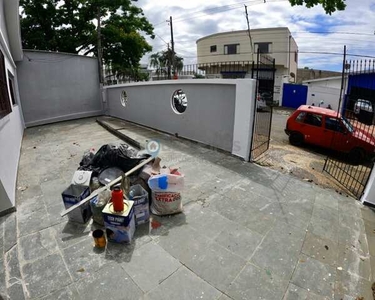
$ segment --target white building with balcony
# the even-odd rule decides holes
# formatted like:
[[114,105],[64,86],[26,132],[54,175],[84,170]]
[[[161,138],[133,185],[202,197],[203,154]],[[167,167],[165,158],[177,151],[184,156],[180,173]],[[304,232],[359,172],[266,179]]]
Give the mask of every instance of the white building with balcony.
[[[280,97],[280,93],[283,82],[295,82],[298,66],[298,47],[287,26],[275,28],[253,29],[250,31],[251,41],[247,30],[235,31],[218,33],[206,36],[201,38],[196,41],[197,47],[197,59],[199,68],[206,70],[207,77],[216,78],[251,78],[252,62],[256,63],[258,48],[260,53],[265,53],[275,59],[275,65],[276,71],[275,75],[274,96],[274,100],[278,101]],[[236,67],[228,68],[228,65]]]

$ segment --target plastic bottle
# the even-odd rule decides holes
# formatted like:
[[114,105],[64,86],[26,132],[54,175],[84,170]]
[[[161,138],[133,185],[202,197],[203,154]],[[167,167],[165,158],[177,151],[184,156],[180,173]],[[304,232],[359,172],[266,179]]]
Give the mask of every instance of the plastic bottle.
[[123,193],[122,189],[118,186],[115,186],[113,190],[112,191],[112,199],[113,207],[116,212],[121,212],[124,210]]
[[161,174],[159,175],[151,176],[148,181],[148,184],[151,190],[156,191],[161,191],[178,192],[182,190],[184,186],[184,176],[182,175],[166,174]]

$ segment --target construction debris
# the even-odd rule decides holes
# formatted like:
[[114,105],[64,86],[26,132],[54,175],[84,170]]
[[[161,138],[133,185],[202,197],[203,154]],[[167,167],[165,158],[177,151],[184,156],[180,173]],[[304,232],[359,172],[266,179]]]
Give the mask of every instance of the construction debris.
[[[101,248],[105,247],[107,241],[119,243],[131,243],[137,226],[150,222],[151,212],[157,215],[169,215],[182,212],[181,190],[184,186],[184,175],[179,172],[177,168],[160,168],[160,158],[151,157],[144,151],[137,151],[125,145],[116,146],[108,145],[103,145],[96,153],[94,149],[87,150],[83,156],[78,170],[73,174],[72,183],[62,194],[64,204],[66,209],[60,216],[68,215],[70,222],[86,223],[92,216],[95,223],[102,226],[102,229],[97,229],[92,233],[96,247]],[[154,230],[161,226],[160,222],[152,219],[151,226]]]

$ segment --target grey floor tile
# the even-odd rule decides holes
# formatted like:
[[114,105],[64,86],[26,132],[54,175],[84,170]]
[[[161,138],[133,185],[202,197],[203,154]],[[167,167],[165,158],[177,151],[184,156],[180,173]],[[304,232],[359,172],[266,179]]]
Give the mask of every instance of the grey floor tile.
[[76,286],[71,285],[67,287],[64,287],[63,289],[53,292],[50,294],[40,299],[45,300],[76,300],[81,299],[75,287]]
[[42,196],[36,196],[34,197],[33,197],[21,202],[18,206],[17,204],[17,212],[20,214],[28,214],[42,209],[45,208],[44,201],[42,200]]
[[[61,178],[56,178],[58,179],[50,180],[41,183],[40,185],[43,192],[43,200],[46,204],[47,206],[51,205],[55,205],[61,202],[62,202],[62,198],[61,193],[70,185],[65,180]],[[73,178],[73,173],[72,176]]]
[[303,245],[302,252],[308,256],[309,256],[324,263],[326,263],[332,266],[336,266],[338,261],[338,244],[328,239],[325,239],[315,235],[311,232],[307,232],[305,240]]
[[337,226],[338,222],[338,217],[339,215],[338,210],[334,209],[324,206],[320,205],[316,203],[314,205],[312,217],[313,220],[323,220],[329,222],[335,222]]
[[9,287],[8,288],[8,295],[9,299],[14,299],[21,300],[25,299],[25,296],[22,284],[21,282],[15,282]]
[[178,259],[180,262],[185,263],[192,260],[195,257],[206,250],[211,241],[209,240],[194,229],[187,225],[183,226],[174,228],[168,232],[168,234],[160,236],[158,239],[158,244],[174,257]]
[[122,266],[131,277],[136,284],[145,292],[147,292],[158,286],[160,282],[164,280],[177,270],[181,265],[178,261],[162,248],[158,245],[151,242],[135,250],[129,262],[122,263]]
[[86,224],[81,224],[70,222],[62,222],[52,227],[56,233],[55,237],[59,247],[63,249],[80,242],[84,239],[92,239],[91,234],[91,229],[90,222]]
[[367,280],[371,281],[371,267],[370,256],[365,256],[356,249],[350,245],[340,245],[339,247],[338,266],[349,273],[355,275],[362,277]]
[[232,298],[237,300],[260,299],[282,299],[283,296],[288,285],[288,280],[283,280],[275,275],[273,275],[265,270],[257,267],[253,265],[249,264],[243,269],[237,278],[233,281],[225,292],[228,296]]
[[58,254],[53,254],[46,257],[36,261],[32,263],[27,264],[22,267],[23,277],[30,296],[32,298],[40,297],[48,294],[53,291],[61,288],[68,285],[72,282],[69,274],[63,261],[61,256]]
[[238,256],[230,252],[213,241],[203,252],[198,253],[184,263],[187,267],[203,279],[215,287],[220,290],[225,290],[238,274],[247,262]]
[[372,253],[375,255],[375,236],[366,236],[365,229],[357,229],[355,226],[351,227],[340,226],[338,232],[338,240],[340,245],[345,245],[350,246],[357,250],[360,253],[365,256]]
[[6,274],[4,262],[3,258],[5,257],[1,256],[0,261],[0,300],[2,296],[2,298],[7,299],[6,278]]
[[8,286],[10,286],[18,282],[22,282],[22,278],[20,270],[20,266],[18,256],[18,250],[17,246],[15,246],[9,251],[5,254],[4,260],[6,268],[5,268],[7,276],[6,277],[8,281]]
[[361,207],[362,219],[366,220],[364,221],[375,222],[375,210],[372,209],[366,206],[362,206],[364,207]]
[[372,283],[362,278],[355,275],[352,275],[344,271],[337,271],[337,276],[335,284],[335,299],[341,299],[346,296],[347,298],[352,297],[356,299],[361,299],[362,296],[364,300],[365,299],[373,299]]
[[253,253],[262,240],[263,236],[255,232],[253,232],[247,228],[241,225],[237,224],[228,228],[225,228],[218,236],[214,241],[222,246],[232,252],[247,260],[251,257]]
[[300,252],[302,248],[304,238],[306,233],[298,229],[283,222],[278,222],[275,226],[266,236],[250,260],[256,265],[267,270],[273,274],[285,279],[290,279],[291,275],[297,263]]
[[[202,208],[201,210],[197,212],[191,217],[189,222],[190,226],[198,230],[207,237],[211,239],[215,239],[219,235],[223,228],[232,228],[236,224],[219,214],[209,209]],[[204,230],[200,229],[204,228]]]
[[327,300],[331,299],[331,298],[318,295],[315,294],[292,284],[289,284],[288,290],[287,291],[283,299],[284,300]]
[[342,214],[346,214],[352,216],[357,216],[355,217],[360,218],[362,217],[361,208],[361,204],[359,201],[352,198],[342,198],[342,196],[339,200],[338,204],[339,208],[339,213]]
[[245,199],[236,201],[236,205],[228,205],[229,199],[225,198],[220,198],[211,202],[209,208],[217,212],[232,221],[237,222],[257,233],[263,235],[271,229],[276,221],[277,217],[271,214],[267,214],[252,207],[252,202]]
[[371,272],[371,279],[370,281],[374,282],[375,280],[375,257],[371,256],[370,256]]
[[48,228],[29,235],[21,237],[19,240],[18,245],[20,256],[20,260],[24,263],[42,258],[51,254],[58,251],[58,247],[55,238],[55,232],[52,228]]
[[180,269],[167,279],[160,284],[157,288],[149,292],[143,299],[161,300],[168,299],[179,299],[183,300],[198,299],[206,299],[211,300],[218,299],[221,293],[217,290],[185,267],[181,267]]
[[291,282],[295,285],[301,287],[318,295],[321,295],[327,297],[332,298],[334,294],[334,284],[336,277],[336,269],[326,264],[324,264],[319,261],[301,254],[296,270],[293,275]]
[[324,206],[335,210],[338,211],[338,201],[337,197],[333,196],[332,193],[327,192],[323,190],[316,194],[315,203],[319,205],[324,207]]
[[332,242],[337,243],[339,239],[339,227],[338,222],[339,221],[334,218],[330,220],[326,221],[316,217],[313,217],[310,224],[308,228],[308,231],[324,239],[328,239],[334,241]]
[[61,217],[60,214],[61,212],[65,210],[65,208],[63,202],[64,201],[62,201],[58,203],[53,205],[48,205],[47,208],[48,218],[49,216],[51,226],[62,223],[68,221],[68,216]]
[[231,300],[233,299],[228,296],[224,294],[223,294],[217,299],[220,300]]
[[107,264],[97,272],[93,273],[76,283],[77,290],[79,294],[80,299],[95,299],[130,300],[139,299],[143,294],[130,277],[117,263],[110,263],[112,264]]
[[17,200],[17,204],[21,204],[21,203],[38,196],[41,196],[42,194],[42,190],[40,186],[41,185],[30,185],[32,186],[27,186],[27,188],[23,191],[18,191],[17,189],[16,196]]
[[62,254],[66,264],[69,270],[71,275],[75,281],[86,277],[90,274],[96,272],[102,266],[105,254],[105,249],[99,249],[94,247],[94,243],[92,239],[85,239],[80,242],[66,248],[62,250]]
[[4,235],[3,236],[4,239],[3,244],[3,249],[4,253],[5,253],[14,246],[17,242],[17,224],[16,213],[13,213],[7,216],[6,217],[5,221],[3,224]]
[[33,233],[46,228],[50,226],[50,221],[47,212],[46,208],[44,206],[44,208],[37,211],[32,212],[28,214],[22,214],[18,212],[17,213],[18,226],[19,232],[19,236],[24,236]]
[[5,254],[5,260],[7,284],[7,293],[10,299],[24,299],[23,281],[20,270],[20,266],[18,258],[18,249],[17,245],[14,247]]

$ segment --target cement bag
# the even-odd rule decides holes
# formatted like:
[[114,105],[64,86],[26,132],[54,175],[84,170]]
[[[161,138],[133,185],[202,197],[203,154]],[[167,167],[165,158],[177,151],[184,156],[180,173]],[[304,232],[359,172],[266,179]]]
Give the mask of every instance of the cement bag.
[[167,215],[174,214],[182,212],[182,203],[181,194],[178,192],[152,192],[151,212],[156,215]]
[[182,201],[180,192],[183,188],[184,184],[184,175],[166,174],[161,174],[159,175],[151,176],[148,182],[150,189],[151,187],[152,193],[151,212],[156,215],[167,215],[174,214],[182,212]]

